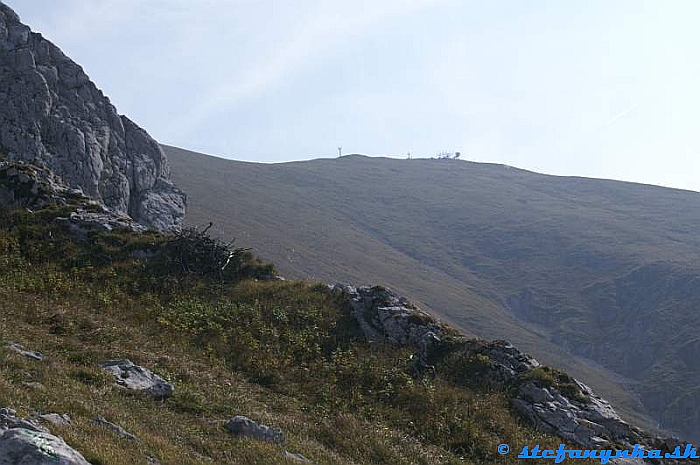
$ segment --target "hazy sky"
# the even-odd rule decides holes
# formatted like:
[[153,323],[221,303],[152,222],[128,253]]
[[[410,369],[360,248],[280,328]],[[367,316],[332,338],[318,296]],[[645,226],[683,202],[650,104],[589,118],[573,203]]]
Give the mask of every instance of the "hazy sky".
[[429,156],[442,150],[460,150],[467,159],[504,163],[543,172],[623,179],[700,190],[700,1],[582,1],[349,0],[345,1],[169,0],[7,0],[25,22],[58,45],[85,69],[121,112],[128,115],[161,142],[236,159],[274,161],[334,156],[338,145],[347,153]]

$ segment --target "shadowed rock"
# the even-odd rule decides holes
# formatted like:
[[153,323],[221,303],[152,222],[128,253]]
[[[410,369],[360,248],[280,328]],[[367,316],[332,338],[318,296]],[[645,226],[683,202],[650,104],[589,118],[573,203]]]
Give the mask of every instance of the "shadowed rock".
[[99,231],[129,230],[136,232],[143,232],[146,228],[125,214],[116,212],[87,197],[78,189],[73,189],[68,186],[58,177],[51,170],[22,162],[14,162],[0,161],[0,204],[12,207],[24,207],[30,211],[41,209],[53,204],[61,206],[71,206],[74,210],[66,217],[59,217],[54,221],[67,227],[73,238],[79,241],[85,240],[90,232]]
[[144,227],[134,222],[127,216],[123,215],[119,215],[109,211],[89,212],[79,207],[67,217],[55,219],[57,223],[66,225],[69,229],[72,237],[80,241],[84,241],[90,232],[97,231],[107,232],[111,231],[120,230],[143,231]]

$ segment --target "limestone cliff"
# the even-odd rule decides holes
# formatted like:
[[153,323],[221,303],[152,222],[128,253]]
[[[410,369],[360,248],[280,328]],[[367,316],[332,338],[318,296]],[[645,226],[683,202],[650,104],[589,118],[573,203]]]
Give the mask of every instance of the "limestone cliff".
[[177,229],[184,218],[185,194],[171,183],[167,160],[160,146],[141,128],[124,116],[118,114],[116,109],[88,77],[80,66],[67,57],[59,48],[20,22],[19,17],[7,6],[0,1],[0,152],[10,159],[27,162],[53,171],[72,187],[81,189],[85,194],[116,213],[125,214],[147,227],[162,231]]

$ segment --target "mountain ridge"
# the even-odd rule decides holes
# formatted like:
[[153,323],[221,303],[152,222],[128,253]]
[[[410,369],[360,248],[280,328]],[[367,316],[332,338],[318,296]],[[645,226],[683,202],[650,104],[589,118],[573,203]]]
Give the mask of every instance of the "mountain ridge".
[[340,156],[322,156],[310,158],[276,161],[250,160],[211,153],[191,148],[184,148],[161,141],[160,145],[166,150],[170,149],[183,150],[193,153],[225,161],[255,164],[264,166],[277,165],[300,164],[319,161],[325,161],[344,159],[358,159],[402,161],[434,161],[439,160],[445,163],[458,162],[470,164],[475,164],[488,167],[498,167],[546,177],[563,179],[596,181],[603,183],[610,182],[641,186],[653,188],[691,193],[700,193],[698,190],[664,185],[640,181],[581,175],[547,173],[531,168],[525,168],[505,163],[471,160],[467,158],[453,159],[439,159],[428,157],[419,157],[408,159],[404,157],[387,155],[374,155],[362,153],[351,153]]

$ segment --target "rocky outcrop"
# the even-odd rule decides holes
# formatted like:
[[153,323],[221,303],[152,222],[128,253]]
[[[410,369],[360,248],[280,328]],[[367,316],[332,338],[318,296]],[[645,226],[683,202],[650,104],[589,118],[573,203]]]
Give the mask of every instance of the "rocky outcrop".
[[458,347],[450,350],[457,350],[468,356],[478,356],[485,367],[478,373],[486,383],[510,390],[513,394],[512,406],[534,425],[537,430],[558,435],[585,448],[611,448],[617,446],[631,447],[635,444],[652,444],[653,438],[625,422],[615,411],[609,403],[595,394],[590,387],[567,375],[542,366],[536,359],[522,352],[506,341],[484,341],[472,339],[464,339],[458,341]]
[[247,437],[262,441],[270,442],[276,444],[281,444],[284,440],[284,435],[282,431],[270,428],[268,426],[262,425],[244,416],[239,416],[234,417],[225,424],[225,429],[232,434],[236,436]]
[[530,372],[534,369],[541,367],[540,363],[535,359],[519,350],[507,341],[500,340],[492,341],[484,341],[472,339],[464,339],[460,341],[461,349],[467,352],[484,356],[484,360],[488,360],[488,369],[484,374],[490,383],[497,384],[505,384]]
[[101,366],[115,377],[117,385],[127,389],[145,392],[157,400],[164,400],[172,396],[174,392],[174,386],[149,370],[143,367],[136,365],[128,359],[122,360],[111,360],[104,362]]
[[392,292],[385,288],[378,286],[373,287],[369,286],[356,287],[342,284],[336,284],[328,287],[333,291],[347,294],[352,309],[352,313],[359,325],[366,339],[373,342],[385,342],[402,345],[416,345],[420,343],[426,334],[431,332],[439,337],[447,333],[449,328],[435,320],[432,316],[413,305],[405,298],[397,296]]
[[[337,284],[329,287],[332,291],[346,294],[353,315],[367,340],[418,348],[418,354],[425,350],[425,338],[427,334],[438,336],[429,352],[422,355],[428,361],[437,365],[441,356],[459,351],[463,359],[475,359],[479,364],[478,375],[482,381],[513,393],[513,407],[538,430],[559,436],[585,448],[632,448],[636,443],[648,448],[671,452],[678,446],[684,448],[685,444],[675,438],[665,438],[652,435],[627,423],[619,416],[608,402],[598,396],[586,385],[565,374],[544,367],[532,357],[523,353],[507,341],[486,341],[466,338],[384,287],[357,287]],[[554,373],[558,379],[548,385],[542,381],[543,375]]]
[[11,208],[24,207],[30,211],[42,209],[53,205],[61,207],[71,207],[73,211],[67,217],[60,217],[56,219],[57,223],[64,224],[69,230],[73,238],[77,240],[85,240],[90,232],[99,231],[128,230],[138,232],[145,231],[145,227],[126,215],[118,213],[83,195],[82,190],[70,188],[50,170],[22,162],[12,162],[0,161],[0,204]]
[[56,46],[25,26],[10,8],[0,2],[0,152],[11,160],[21,160],[54,172],[73,188],[81,189],[83,193],[114,212],[128,216],[147,227],[161,231],[177,230],[184,216],[185,195],[171,183],[167,160],[160,146],[141,128],[124,116],[119,115],[109,100],[90,80],[81,67],[69,58]]
[[608,402],[597,396],[583,383],[577,382],[582,394],[587,398],[585,402],[565,397],[555,388],[538,386],[530,381],[521,385],[513,402],[514,407],[534,424],[538,430],[559,435],[568,440],[587,448],[610,448],[617,444],[631,448],[636,444],[647,443],[649,438],[644,438],[641,431],[622,420]]
[[41,209],[52,204],[65,205],[73,198],[83,198],[82,191],[70,188],[58,178],[50,170],[21,162],[14,162],[0,161],[0,205],[11,207],[23,207],[31,209]]
[[53,435],[45,428],[33,422],[16,417],[16,413],[11,409],[1,408],[0,413],[0,464],[7,465],[22,464],[45,465],[90,465],[80,453],[70,447],[59,437]]
[[146,228],[132,221],[129,217],[123,215],[115,214],[107,210],[100,209],[96,211],[87,211],[82,208],[78,208],[66,217],[61,217],[56,219],[57,223],[66,225],[73,237],[78,240],[85,240],[90,232],[104,232],[118,230],[142,231]]

